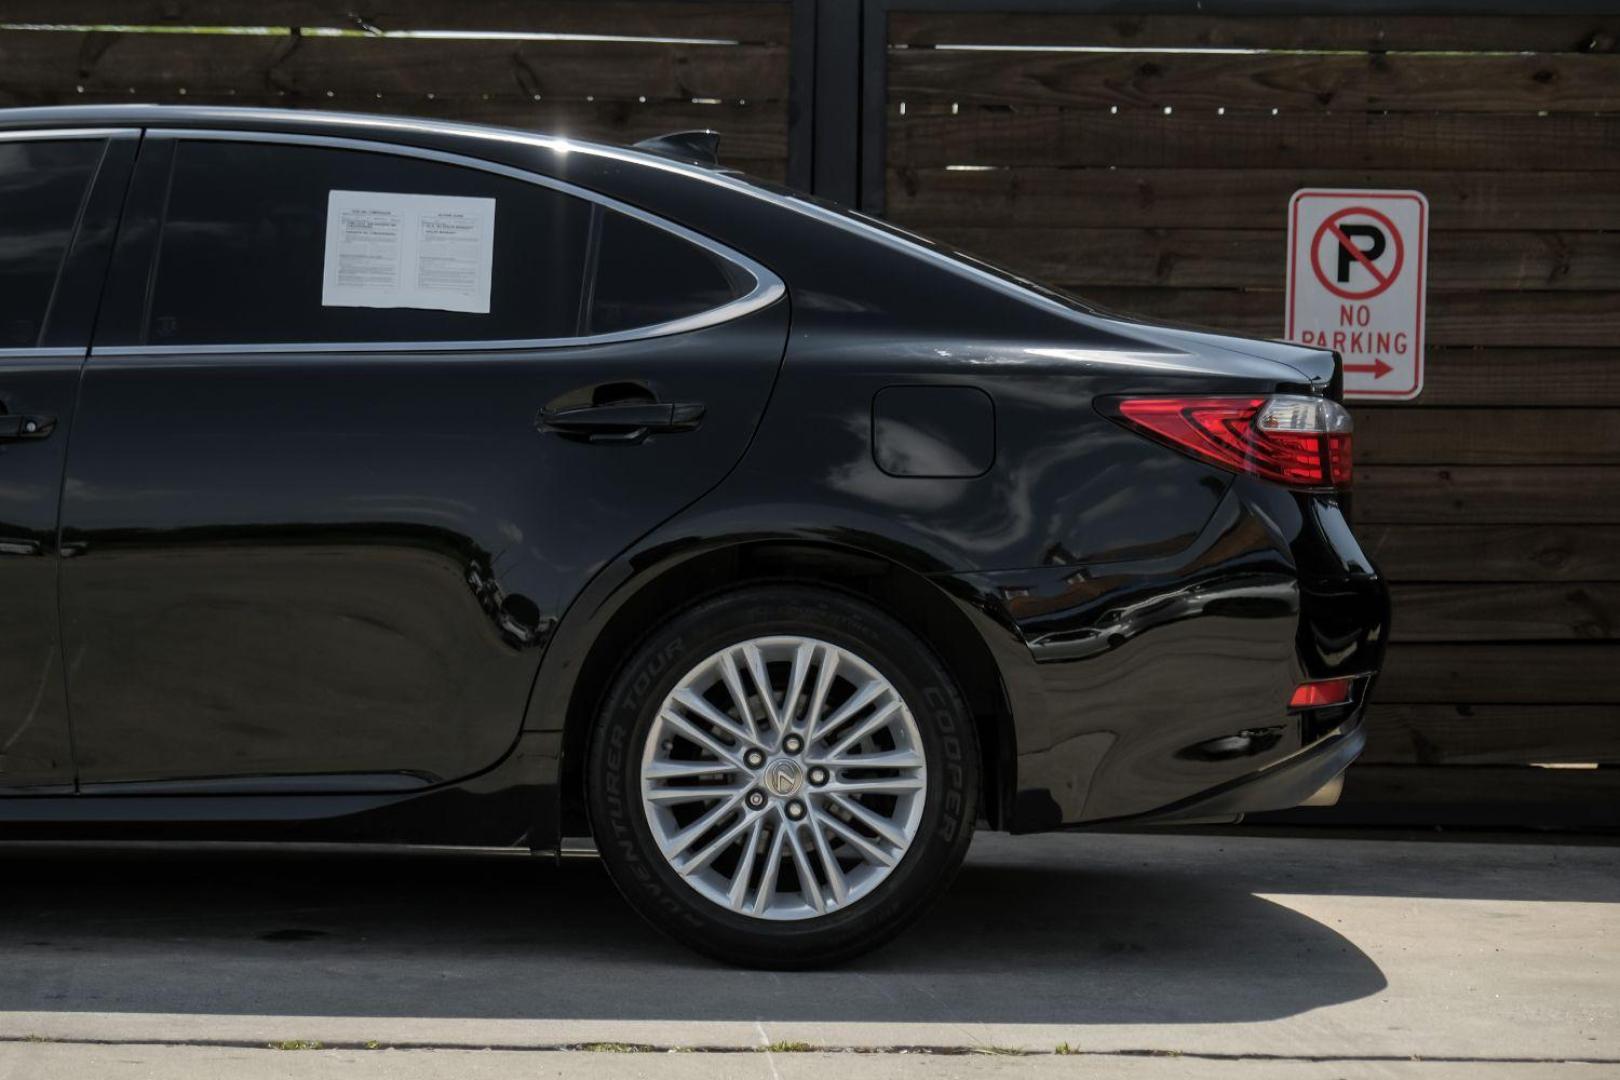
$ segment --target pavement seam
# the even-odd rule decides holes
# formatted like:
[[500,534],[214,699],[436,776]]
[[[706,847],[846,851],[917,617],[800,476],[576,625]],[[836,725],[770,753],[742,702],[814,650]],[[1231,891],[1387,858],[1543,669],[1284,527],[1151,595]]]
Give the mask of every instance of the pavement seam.
[[763,1052],[773,1080],[782,1080],[780,1073],[776,1066],[771,1048],[771,1041],[764,1027],[763,1021],[756,1020],[755,1027],[760,1039],[760,1048]]
[[[810,1046],[787,1053],[824,1054],[950,1056],[1064,1056],[1106,1058],[1182,1058],[1191,1060],[1305,1063],[1366,1063],[1399,1062],[1445,1064],[1526,1064],[1620,1065],[1618,1057],[1514,1057],[1399,1054],[1339,1055],[1236,1053],[1131,1048],[1099,1050],[1070,1049],[1061,1055],[1052,1050],[991,1047],[979,1045],[935,1045],[909,1044],[886,1046],[842,1045]],[[303,1049],[279,1051],[294,1053],[395,1050],[407,1051],[488,1051],[538,1053],[599,1053],[600,1042],[537,1044],[399,1042],[382,1044],[356,1041],[310,1041],[313,1045]],[[266,1050],[278,1049],[272,1042],[235,1039],[106,1039],[0,1035],[0,1045],[25,1044],[80,1046],[180,1047]],[[614,1043],[614,1052],[633,1054],[773,1054],[769,1046],[649,1044]]]

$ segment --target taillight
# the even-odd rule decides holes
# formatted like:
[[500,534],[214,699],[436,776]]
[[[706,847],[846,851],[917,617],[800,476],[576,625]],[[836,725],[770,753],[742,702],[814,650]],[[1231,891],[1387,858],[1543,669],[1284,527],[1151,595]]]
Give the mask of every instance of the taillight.
[[1175,448],[1216,465],[1298,487],[1327,488],[1348,486],[1352,475],[1351,450],[1353,423],[1347,409],[1330,399],[1276,394],[1269,396],[1145,397],[1123,399],[1116,403],[1117,413],[1126,423]]

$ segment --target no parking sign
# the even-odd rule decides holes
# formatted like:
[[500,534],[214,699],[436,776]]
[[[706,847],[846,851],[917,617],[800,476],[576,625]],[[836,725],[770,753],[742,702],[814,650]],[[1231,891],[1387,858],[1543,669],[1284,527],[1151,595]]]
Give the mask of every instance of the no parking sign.
[[1426,197],[1415,191],[1306,190],[1297,191],[1290,201],[1286,337],[1299,343],[1336,350],[1344,359],[1345,396],[1350,399],[1411,400],[1422,391],[1428,211]]

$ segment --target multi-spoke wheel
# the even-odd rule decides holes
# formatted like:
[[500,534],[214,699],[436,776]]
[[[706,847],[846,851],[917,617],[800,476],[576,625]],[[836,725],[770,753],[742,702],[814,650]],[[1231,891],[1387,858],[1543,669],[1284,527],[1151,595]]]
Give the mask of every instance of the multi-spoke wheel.
[[616,881],[646,916],[696,947],[734,961],[771,967],[832,961],[879,943],[911,918],[943,885],[965,852],[976,804],[977,759],[971,725],[952,682],[923,643],[884,615],[840,594],[795,587],[744,590],[700,605],[653,634],[622,674],[600,720],[593,745],[590,802],[598,844]]
[[769,919],[802,919],[852,904],[875,888],[906,855],[922,815],[928,771],[915,718],[890,681],[849,649],[805,636],[775,636],[749,640],[720,650],[693,668],[665,698],[649,733],[642,758],[641,798],[662,857],[702,895],[737,912]]

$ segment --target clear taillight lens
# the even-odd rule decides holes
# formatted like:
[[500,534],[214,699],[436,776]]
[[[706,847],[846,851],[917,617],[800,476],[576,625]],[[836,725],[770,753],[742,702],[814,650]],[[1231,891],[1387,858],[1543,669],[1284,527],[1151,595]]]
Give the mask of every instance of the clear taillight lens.
[[1350,485],[1353,421],[1344,406],[1325,398],[1277,395],[1271,396],[1153,397],[1129,398],[1116,403],[1118,414],[1124,422],[1163,442],[1213,464],[1302,488],[1341,488]]

